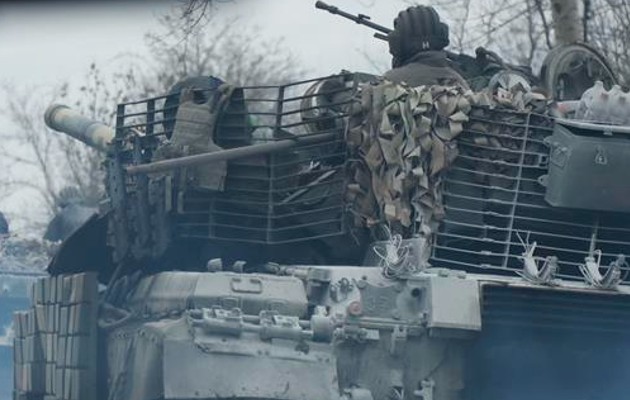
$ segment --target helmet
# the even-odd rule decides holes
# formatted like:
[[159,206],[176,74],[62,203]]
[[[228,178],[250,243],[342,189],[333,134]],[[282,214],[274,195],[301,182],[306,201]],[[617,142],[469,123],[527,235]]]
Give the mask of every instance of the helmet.
[[439,15],[433,7],[420,5],[410,7],[405,10],[400,12],[394,21],[394,29],[388,36],[390,52],[394,58],[394,67],[402,64],[408,59],[421,51],[434,50],[440,50],[449,45],[449,30],[447,25],[440,21]]

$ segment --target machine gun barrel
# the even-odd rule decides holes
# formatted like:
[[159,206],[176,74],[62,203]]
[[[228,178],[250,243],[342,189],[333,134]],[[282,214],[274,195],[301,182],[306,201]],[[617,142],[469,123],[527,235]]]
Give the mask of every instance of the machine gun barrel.
[[316,143],[329,140],[339,134],[335,132],[325,133],[292,138],[267,143],[257,144],[235,148],[171,159],[158,161],[150,163],[126,167],[126,172],[131,175],[156,173],[175,169],[179,168],[211,163],[219,161],[226,161],[234,159],[266,154],[284,150],[303,144],[307,144]]
[[359,14],[357,15],[351,14],[339,9],[338,7],[328,4],[322,1],[318,1],[315,3],[315,7],[329,12],[335,15],[339,15],[343,17],[351,20],[359,24],[367,26],[371,28],[380,32],[381,33],[375,33],[374,36],[375,37],[382,40],[387,40],[387,35],[391,33],[392,29],[386,27],[375,23],[370,21],[370,17],[364,14]]
[[64,133],[100,151],[107,151],[108,144],[113,140],[115,133],[112,128],[102,123],[86,117],[64,105],[57,104],[53,104],[46,110],[44,119],[47,126],[56,131]]

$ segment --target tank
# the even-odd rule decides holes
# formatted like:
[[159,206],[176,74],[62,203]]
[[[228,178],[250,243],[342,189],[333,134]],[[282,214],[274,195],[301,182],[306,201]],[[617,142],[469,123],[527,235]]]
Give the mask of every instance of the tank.
[[[453,88],[405,88],[367,76],[346,73],[274,87],[204,86],[198,78],[194,86],[179,85],[177,93],[118,105],[115,133],[104,145],[107,195],[98,214],[64,242],[48,269],[50,276],[38,280],[32,291],[32,307],[14,315],[14,399],[115,400],[196,399],[290,400],[347,399],[497,400],[502,399],[623,399],[630,360],[627,354],[630,314],[625,255],[630,251],[630,215],[617,198],[625,193],[623,185],[605,185],[597,178],[608,173],[620,178],[616,159],[626,159],[618,144],[629,142],[625,130],[589,129],[551,117],[546,101],[537,97],[487,98]],[[51,126],[93,144],[91,124],[64,109],[66,121],[46,113]],[[580,186],[590,194],[581,201],[562,195]],[[580,182],[565,166],[582,169]],[[593,191],[616,201],[600,202]],[[563,154],[581,158],[570,165]]]

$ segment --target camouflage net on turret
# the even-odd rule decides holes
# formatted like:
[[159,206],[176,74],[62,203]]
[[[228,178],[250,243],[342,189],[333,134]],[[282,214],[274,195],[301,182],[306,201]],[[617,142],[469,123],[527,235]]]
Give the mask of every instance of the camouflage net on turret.
[[472,110],[477,114],[497,108],[508,109],[524,113],[545,110],[546,102],[542,95],[518,90],[509,91],[499,88],[495,93],[481,92],[476,93],[459,87],[425,86],[412,88],[385,81],[376,85],[367,85],[362,88],[362,112],[351,119],[347,138],[352,156],[347,199],[354,217],[355,226],[370,228],[385,224],[391,233],[400,234],[404,239],[416,234],[428,239],[424,242],[430,246],[431,240],[445,214],[442,193],[444,174],[457,157],[458,151],[456,138],[462,132]]

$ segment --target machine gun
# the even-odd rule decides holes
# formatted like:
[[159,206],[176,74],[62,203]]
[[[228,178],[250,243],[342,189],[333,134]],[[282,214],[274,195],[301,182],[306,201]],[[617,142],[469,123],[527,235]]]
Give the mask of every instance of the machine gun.
[[[507,64],[499,55],[482,47],[477,47],[475,51],[475,57],[460,53],[445,51],[452,67],[460,73],[467,81],[473,90],[481,90],[488,87],[493,89],[499,86],[503,87],[518,84],[528,91],[533,87],[543,88],[549,96],[560,101],[577,100],[585,90],[593,85],[595,81],[600,80],[604,82],[607,89],[620,82],[607,60],[595,49],[583,43],[565,45],[557,46],[548,53],[538,76],[528,66]],[[387,41],[392,29],[372,22],[370,17],[364,14],[355,15],[341,10],[337,7],[317,0],[315,7],[343,17],[377,31],[373,36],[379,39]]]
[[[461,74],[468,82],[472,89],[480,90],[484,87],[495,84],[499,79],[504,80],[506,79],[498,75],[501,71],[507,71],[520,76],[519,80],[525,84],[535,82],[536,78],[531,73],[527,67],[513,66],[506,63],[495,53],[487,50],[479,46],[476,50],[476,58],[465,54],[445,51],[448,59],[451,63],[451,66]],[[388,36],[393,30],[373,22],[370,17],[364,14],[359,14],[355,15],[341,10],[337,7],[318,0],[315,4],[315,8],[327,11],[334,15],[338,15],[362,25],[366,26],[377,31],[374,35],[374,37],[381,40],[388,41]]]
[[339,15],[343,17],[353,21],[361,25],[367,26],[377,31],[374,35],[374,37],[383,40],[387,41],[387,35],[391,33],[393,30],[383,26],[372,22],[370,17],[364,14],[353,15],[342,10],[335,6],[330,5],[322,1],[318,1],[315,3],[315,7],[329,12],[334,15]]

